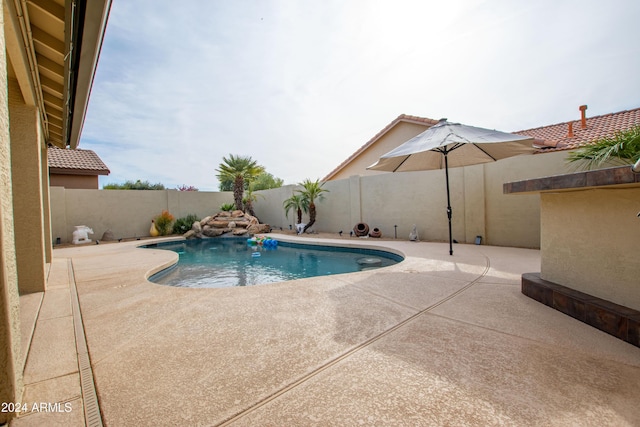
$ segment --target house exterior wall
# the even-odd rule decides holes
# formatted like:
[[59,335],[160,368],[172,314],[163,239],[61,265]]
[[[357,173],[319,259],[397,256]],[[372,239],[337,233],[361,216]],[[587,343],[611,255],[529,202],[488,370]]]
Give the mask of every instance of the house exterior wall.
[[368,176],[383,174],[386,172],[366,170],[367,167],[372,165],[383,155],[396,148],[404,142],[423,132],[429,127],[425,124],[419,124],[401,121],[395,126],[382,136],[341,170],[329,179],[334,180],[346,179],[353,175]]
[[[23,386],[21,351],[19,301],[13,213],[13,198],[10,150],[9,108],[7,84],[8,80],[6,51],[3,47],[0,51],[0,83],[3,87],[0,91],[0,266],[0,402],[16,402],[20,400]],[[4,1],[0,0],[0,28],[5,28],[4,21]],[[0,412],[0,423],[5,423],[12,417],[10,413]],[[5,46],[5,31],[0,31],[0,46]]]
[[542,225],[541,248],[541,278],[636,310],[640,310],[640,290],[639,284],[640,270],[637,248],[640,241],[640,221],[637,216],[640,197],[640,187],[627,188],[604,188],[541,194],[541,221]]
[[49,175],[50,186],[55,186],[64,187],[70,189],[99,189],[99,179],[98,175],[81,175],[59,174],[52,174]]
[[9,92],[11,157],[14,215],[21,220],[14,222],[16,253],[20,294],[24,294],[44,291],[46,282],[45,275],[45,240],[42,178],[41,174],[43,169],[41,156],[43,143],[38,109],[34,106],[25,105],[17,80],[10,79],[8,86]]

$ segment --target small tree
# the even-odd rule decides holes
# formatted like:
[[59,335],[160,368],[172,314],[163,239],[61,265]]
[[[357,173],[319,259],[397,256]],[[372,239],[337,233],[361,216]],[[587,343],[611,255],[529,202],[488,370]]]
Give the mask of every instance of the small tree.
[[303,211],[308,213],[308,204],[306,199],[300,194],[295,194],[283,201],[283,206],[285,210],[285,216],[288,218],[289,211],[293,209],[297,214],[297,220],[296,224],[302,223],[302,217]]
[[257,176],[249,185],[249,189],[253,191],[269,189],[282,187],[284,182],[282,179],[275,177],[271,174],[265,171]]
[[308,179],[299,184],[305,189],[299,191],[302,196],[308,204],[309,218],[309,223],[307,223],[302,232],[306,232],[316,221],[316,212],[315,199],[322,200],[324,197],[322,193],[329,191],[321,187],[325,184],[319,182],[319,179],[312,181]]
[[613,137],[603,138],[592,143],[581,147],[570,153],[566,160],[569,162],[580,162],[583,169],[596,169],[608,163],[615,165],[624,165],[637,162],[640,157],[640,126],[636,126],[625,131],[617,132]]

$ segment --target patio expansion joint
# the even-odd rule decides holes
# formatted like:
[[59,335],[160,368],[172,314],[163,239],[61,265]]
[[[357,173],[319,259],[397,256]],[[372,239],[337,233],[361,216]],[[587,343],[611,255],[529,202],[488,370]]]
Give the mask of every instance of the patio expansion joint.
[[74,272],[72,259],[68,259],[68,270],[75,337],[76,337],[76,345],[80,382],[86,427],[102,427],[103,425],[90,359],[86,339],[79,302]]
[[27,339],[28,343],[26,346],[26,354],[22,356],[23,358],[23,370],[27,365],[31,352],[31,347],[40,315],[41,310],[44,299],[44,292],[42,292],[36,313],[37,313],[33,322],[33,326],[29,328],[29,333]]
[[261,399],[216,425],[218,427],[228,426],[247,415],[275,400],[281,396],[301,385],[323,372],[329,369],[385,337],[407,325],[422,316],[429,313],[433,309],[443,304],[464,292],[479,282],[487,275],[490,270],[490,258],[483,253],[486,263],[485,268],[481,274],[462,288],[456,291],[444,298],[410,316],[393,326],[338,355],[324,364],[294,381],[288,385]]

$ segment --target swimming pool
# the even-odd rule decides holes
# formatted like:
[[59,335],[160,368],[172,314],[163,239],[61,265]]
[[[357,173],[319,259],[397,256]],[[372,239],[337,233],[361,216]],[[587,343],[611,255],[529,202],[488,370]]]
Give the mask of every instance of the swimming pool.
[[310,277],[338,274],[360,271],[364,269],[384,267],[402,261],[403,257],[393,253],[381,250],[311,245],[278,241],[277,246],[249,245],[246,238],[213,238],[170,242],[165,242],[142,246],[146,248],[170,250],[179,253],[179,260],[177,264],[151,276],[148,280],[159,284],[183,287],[215,288],[264,284]]

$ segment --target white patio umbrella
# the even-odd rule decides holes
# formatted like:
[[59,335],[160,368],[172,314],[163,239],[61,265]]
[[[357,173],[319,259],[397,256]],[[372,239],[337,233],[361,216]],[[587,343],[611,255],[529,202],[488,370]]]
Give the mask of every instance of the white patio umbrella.
[[449,231],[450,255],[453,255],[451,223],[452,213],[450,198],[448,168],[457,167],[491,162],[522,154],[531,154],[534,150],[532,146],[534,138],[526,136],[516,135],[488,129],[447,122],[446,119],[441,119],[438,123],[389,152],[385,154],[374,164],[366,168],[372,170],[398,172],[445,169],[447,197],[447,213],[449,224]]

